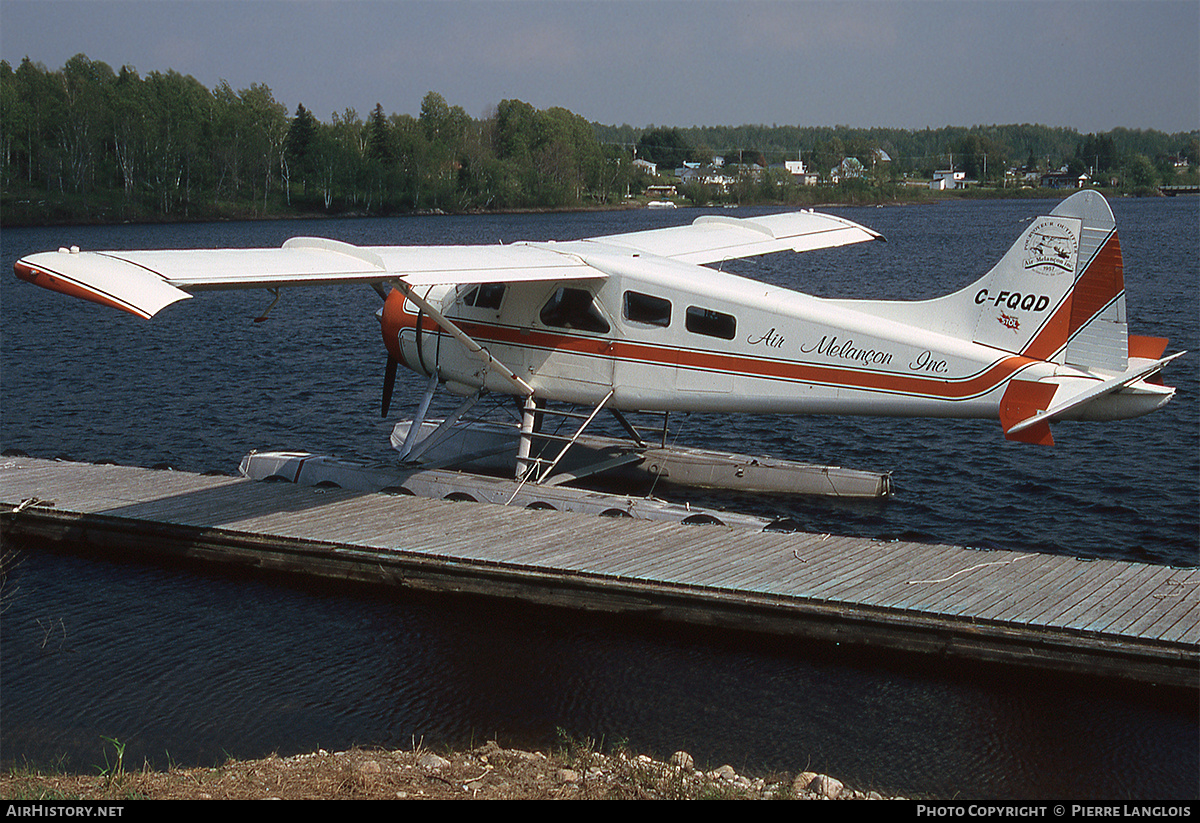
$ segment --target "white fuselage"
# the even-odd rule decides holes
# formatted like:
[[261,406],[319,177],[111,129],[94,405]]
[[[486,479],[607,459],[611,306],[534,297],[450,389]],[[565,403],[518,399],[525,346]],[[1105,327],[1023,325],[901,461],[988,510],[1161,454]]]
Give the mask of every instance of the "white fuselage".
[[[585,261],[607,277],[578,283],[515,283],[483,300],[475,287],[431,287],[420,294],[531,386],[536,397],[595,405],[612,391],[608,405],[622,410],[979,417],[995,417],[1009,378],[1039,380],[1056,374],[1092,380],[1081,372],[881,316],[878,308],[861,312],[852,303],[819,299],[705,267],[590,246]],[[425,316],[417,333],[419,307],[395,294],[385,309],[398,329],[403,363],[427,375],[436,372],[453,389],[463,392],[481,388],[512,393],[512,386]],[[593,299],[572,301],[564,289],[586,292]]]

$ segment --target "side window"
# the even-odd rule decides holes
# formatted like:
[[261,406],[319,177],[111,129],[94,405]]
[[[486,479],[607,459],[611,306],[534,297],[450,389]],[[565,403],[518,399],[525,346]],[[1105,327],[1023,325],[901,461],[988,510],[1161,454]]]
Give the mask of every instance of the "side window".
[[482,284],[469,289],[462,299],[466,305],[479,308],[499,310],[505,291],[505,284],[499,283],[497,284]]
[[686,311],[685,325],[688,331],[698,334],[730,340],[734,339],[736,332],[736,320],[733,316],[712,310],[691,306]]
[[540,321],[548,326],[600,333],[610,332],[610,326],[593,303],[591,293],[583,289],[559,287],[543,307],[540,313]]
[[623,305],[623,313],[626,320],[631,322],[663,327],[669,326],[671,315],[671,302],[665,299],[632,291],[625,291]]

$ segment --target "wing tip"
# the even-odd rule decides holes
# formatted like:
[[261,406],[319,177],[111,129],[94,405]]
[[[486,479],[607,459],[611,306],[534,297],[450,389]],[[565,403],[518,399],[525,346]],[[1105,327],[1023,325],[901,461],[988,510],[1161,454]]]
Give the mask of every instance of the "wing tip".
[[[136,302],[130,299],[125,299],[111,291],[57,271],[51,271],[49,267],[31,262],[30,258],[22,258],[14,263],[14,273],[18,279],[61,294],[105,306],[118,309],[148,320],[169,304],[192,297],[186,292],[159,281],[153,289],[143,290]],[[77,250],[71,250],[71,257],[78,257]]]

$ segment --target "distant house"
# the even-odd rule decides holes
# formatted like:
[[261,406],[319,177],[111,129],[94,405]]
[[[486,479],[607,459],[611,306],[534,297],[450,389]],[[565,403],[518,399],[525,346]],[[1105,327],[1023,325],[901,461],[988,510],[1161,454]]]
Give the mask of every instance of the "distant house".
[[792,161],[789,160],[780,165],[773,165],[771,170],[780,171],[789,174],[796,183],[802,185],[815,185],[818,181],[818,175],[814,172],[808,171],[802,161],[798,160]]
[[1076,188],[1081,188],[1085,186],[1090,178],[1086,173],[1077,175],[1071,174],[1064,170],[1054,172],[1050,172],[1042,175],[1040,179],[1040,185],[1045,188],[1057,189]]
[[723,168],[726,175],[731,175],[735,177],[749,177],[755,180],[760,179],[764,171],[763,167],[753,163],[748,163],[744,164],[728,164]]
[[855,157],[846,157],[836,166],[830,170],[830,180],[835,184],[848,179],[863,178],[865,175],[865,169],[861,162]]
[[935,190],[948,190],[966,188],[965,172],[948,169],[935,171],[930,185],[930,189]]
[[660,199],[664,199],[677,197],[677,190],[675,186],[671,185],[656,185],[647,187],[645,191],[645,196]]
[[651,176],[657,176],[657,164],[652,162],[641,159],[637,159],[632,162],[635,167],[643,170]]
[[682,184],[699,184],[713,186],[722,192],[726,192],[733,181],[729,175],[713,167],[702,167],[698,164],[690,163],[685,163],[684,167],[676,170],[676,175],[680,180]]

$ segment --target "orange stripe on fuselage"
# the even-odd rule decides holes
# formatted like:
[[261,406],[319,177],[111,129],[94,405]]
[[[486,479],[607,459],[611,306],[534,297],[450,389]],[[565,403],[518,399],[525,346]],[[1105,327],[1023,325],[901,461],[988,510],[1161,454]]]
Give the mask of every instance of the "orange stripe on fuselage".
[[[753,378],[810,384],[952,401],[967,400],[985,395],[1036,361],[1020,355],[1006,355],[974,374],[962,378],[944,379],[847,368],[632,342],[616,339],[578,336],[503,325],[490,324],[456,318],[456,324],[479,343],[562,351],[582,356],[610,359],[625,362],[677,367]],[[433,320],[423,317],[422,332],[434,333],[441,330]],[[402,327],[416,329],[417,315],[405,312]]]

